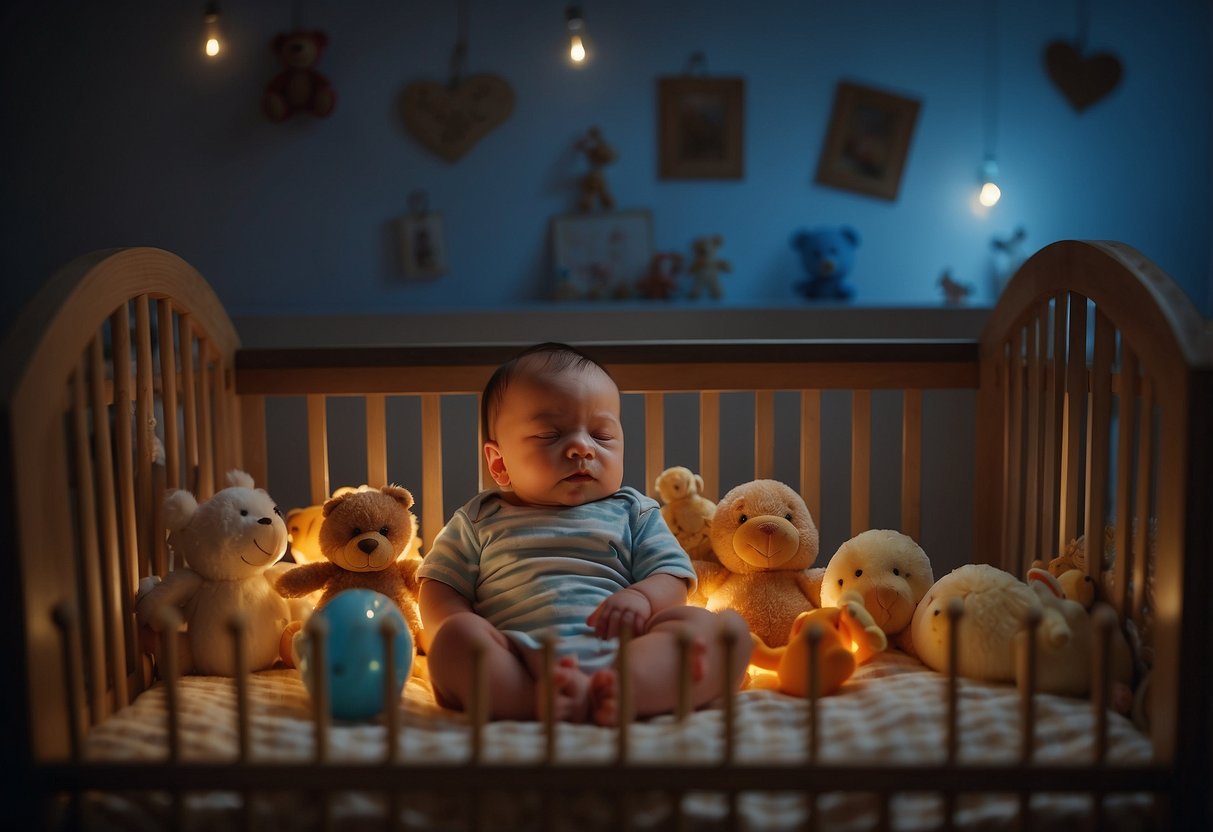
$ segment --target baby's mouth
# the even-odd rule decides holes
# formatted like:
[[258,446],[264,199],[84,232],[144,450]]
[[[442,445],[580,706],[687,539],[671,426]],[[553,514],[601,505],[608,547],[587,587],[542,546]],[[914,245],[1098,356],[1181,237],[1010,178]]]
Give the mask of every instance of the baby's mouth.
[[592,481],[595,478],[587,471],[579,471],[565,478],[565,481],[576,483]]

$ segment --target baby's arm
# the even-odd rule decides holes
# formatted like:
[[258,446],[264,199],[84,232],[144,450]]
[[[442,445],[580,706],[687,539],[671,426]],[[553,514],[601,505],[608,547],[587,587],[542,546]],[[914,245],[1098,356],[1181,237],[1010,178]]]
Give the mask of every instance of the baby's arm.
[[422,649],[428,653],[434,635],[445,620],[452,615],[461,612],[473,612],[471,603],[453,588],[440,581],[422,578],[418,595],[418,603],[423,626],[421,633]]
[[587,619],[587,624],[594,628],[598,638],[609,638],[618,636],[626,623],[633,635],[641,635],[647,632],[648,623],[655,614],[670,607],[685,605],[687,598],[687,584],[685,579],[671,574],[659,573],[643,579],[634,584],[611,595],[601,603]]

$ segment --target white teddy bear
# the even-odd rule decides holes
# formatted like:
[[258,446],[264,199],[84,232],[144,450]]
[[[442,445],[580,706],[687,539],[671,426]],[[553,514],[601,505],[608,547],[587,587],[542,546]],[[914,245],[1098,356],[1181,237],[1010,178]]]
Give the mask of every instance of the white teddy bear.
[[187,564],[177,568],[161,580],[154,578],[142,581],[136,611],[139,623],[158,633],[163,627],[162,611],[167,607],[178,607],[186,624],[180,663],[181,672],[234,677],[238,671],[230,623],[236,614],[246,618],[245,634],[248,669],[252,671],[270,668],[280,656],[280,639],[289,619],[288,605],[270,583],[277,573],[270,568],[286,554],[287,528],[272,498],[244,471],[232,470],[227,475],[228,486],[201,504],[188,491],[174,490],[165,496],[164,515],[170,549]]
[[704,485],[702,477],[683,466],[674,466],[663,471],[655,480],[655,490],[664,504],[661,508],[662,517],[690,558],[715,561],[710,535],[711,520],[716,510],[716,504],[701,495]]

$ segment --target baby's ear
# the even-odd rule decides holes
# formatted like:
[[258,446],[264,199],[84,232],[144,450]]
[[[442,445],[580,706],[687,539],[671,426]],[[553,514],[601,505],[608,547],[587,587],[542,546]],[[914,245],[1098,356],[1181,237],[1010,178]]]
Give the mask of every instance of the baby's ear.
[[510,477],[506,469],[504,459],[496,442],[490,440],[484,444],[484,451],[490,473],[497,485],[504,487],[510,485]]

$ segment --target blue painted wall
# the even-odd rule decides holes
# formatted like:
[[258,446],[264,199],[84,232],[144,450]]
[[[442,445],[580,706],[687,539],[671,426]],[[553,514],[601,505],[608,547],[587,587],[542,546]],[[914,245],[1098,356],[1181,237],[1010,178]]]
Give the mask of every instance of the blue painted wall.
[[[571,207],[582,163],[571,147],[588,125],[599,124],[620,154],[607,176],[621,206],[652,209],[657,248],[687,251],[694,236],[720,231],[735,272],[725,278],[725,305],[766,306],[800,302],[791,289],[801,270],[787,240],[798,226],[846,222],[864,237],[852,279],[862,304],[938,304],[937,278],[944,268],[979,287],[978,302],[991,301],[985,282],[990,239],[1025,225],[1029,251],[1060,238],[1113,238],[1132,243],[1171,272],[1206,315],[1211,312],[1211,14],[1205,0],[1092,2],[1089,47],[1116,53],[1125,65],[1124,81],[1108,98],[1077,115],[1050,84],[1041,65],[1046,42],[1076,34],[1076,3],[1036,0],[1000,2],[997,151],[1004,179],[1004,201],[985,214],[974,211],[975,175],[982,154],[987,5],[969,2],[767,2],[585,2],[594,59],[579,71],[564,62],[563,3],[471,0],[469,70],[498,73],[511,83],[518,98],[514,115],[456,164],[441,161],[407,135],[396,112],[397,95],[411,80],[445,80],[458,21],[454,2],[299,2],[301,23],[326,30],[332,43],[319,64],[340,95],[333,117],[272,124],[260,114],[260,93],[275,71],[268,41],[292,23],[291,3],[232,0],[222,5],[228,52],[211,64],[201,56],[202,2],[29,3],[3,10],[5,201],[3,272],[8,297],[4,325],[51,270],[77,254],[105,246],[150,244],[174,250],[199,267],[234,314],[390,311],[535,305],[549,290],[548,220]],[[655,78],[681,72],[695,50],[705,52],[710,73],[746,78],[745,179],[731,182],[672,182],[657,179]],[[845,78],[916,97],[923,103],[899,197],[892,203],[818,186],[812,180],[836,83]],[[444,218],[451,273],[434,282],[404,282],[399,274],[392,224],[419,187]]]

